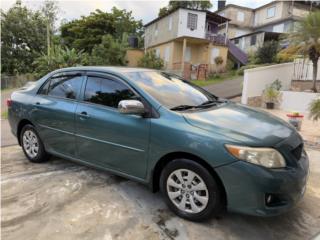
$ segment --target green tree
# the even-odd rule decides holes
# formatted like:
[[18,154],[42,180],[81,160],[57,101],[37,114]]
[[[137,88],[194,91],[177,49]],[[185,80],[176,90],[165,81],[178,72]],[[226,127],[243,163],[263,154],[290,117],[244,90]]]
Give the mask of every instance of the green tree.
[[91,52],[95,45],[102,43],[102,37],[109,34],[117,39],[121,39],[124,33],[135,34],[141,36],[143,32],[142,24],[141,20],[137,21],[132,17],[132,13],[125,10],[120,10],[114,7],[110,13],[104,12],[97,10],[89,15],[80,19],[74,20],[61,26],[61,35],[63,43],[69,47],[74,48],[80,50],[84,49],[86,51],[91,53]]
[[2,73],[12,74],[32,72],[33,68],[32,63],[37,56],[46,49],[46,42],[45,38],[46,34],[46,23],[44,18],[38,10],[34,12],[21,5],[21,1],[17,1],[6,13],[1,10],[1,63],[2,61],[1,70]]
[[122,66],[126,64],[125,59],[126,51],[128,46],[127,44],[127,40],[126,36],[122,41],[116,39],[110,35],[106,35],[102,37],[102,43],[94,46],[90,57],[89,60],[90,65],[109,65]]
[[312,12],[304,19],[300,23],[298,26],[297,31],[291,33],[290,38],[292,44],[299,47],[299,51],[306,56],[312,61],[313,67],[313,85],[312,90],[317,93],[316,83],[318,67],[318,62],[320,55],[320,10]]
[[209,1],[203,0],[205,1],[174,1],[170,0],[168,6],[169,7],[164,7],[159,9],[158,17],[159,15],[159,17],[163,16],[171,11],[181,7],[186,8],[194,9],[199,10],[207,10],[211,8],[212,6],[211,2]]
[[277,54],[279,47],[279,45],[277,41],[268,41],[264,43],[263,46],[259,47],[256,53],[257,63],[263,64],[267,63],[271,63],[275,62],[277,58]]
[[139,38],[143,33],[143,27],[142,20],[136,21],[132,15],[132,11],[127,12],[126,10],[120,10],[115,7],[113,7],[111,11],[111,15],[113,18],[114,23],[115,33],[114,37],[117,39],[122,39],[124,34],[136,34]]
[[50,53],[48,57],[48,55],[43,53],[43,54],[36,59],[33,63],[35,67],[35,71],[39,77],[43,76],[48,73],[52,71],[61,68],[87,64],[88,59],[88,55],[82,51],[78,51],[74,49],[64,48],[58,45],[59,46],[52,46],[50,49]]
[[158,17],[161,17],[167,14],[169,11],[168,7],[163,7],[159,9]]
[[152,51],[148,51],[140,60],[139,59],[138,66],[141,67],[156,69],[162,69],[164,65],[164,63],[162,59],[156,56],[155,51],[153,50]]

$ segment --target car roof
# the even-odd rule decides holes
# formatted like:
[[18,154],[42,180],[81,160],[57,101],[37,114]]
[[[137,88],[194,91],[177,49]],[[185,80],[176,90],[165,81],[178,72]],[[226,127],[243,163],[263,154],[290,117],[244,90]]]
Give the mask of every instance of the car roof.
[[73,67],[63,68],[55,71],[57,74],[57,72],[72,71],[91,71],[110,72],[120,73],[137,72],[156,71],[158,70],[143,68],[127,67],[109,66],[80,66],[78,67]]

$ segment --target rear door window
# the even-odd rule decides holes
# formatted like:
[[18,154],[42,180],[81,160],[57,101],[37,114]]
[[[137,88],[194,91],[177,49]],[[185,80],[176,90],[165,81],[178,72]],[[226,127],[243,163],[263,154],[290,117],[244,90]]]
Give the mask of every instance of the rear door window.
[[76,75],[67,75],[63,76],[53,77],[50,79],[50,83],[47,90],[47,95],[57,97],[71,99],[76,99],[76,98],[80,91],[82,82],[82,76]]

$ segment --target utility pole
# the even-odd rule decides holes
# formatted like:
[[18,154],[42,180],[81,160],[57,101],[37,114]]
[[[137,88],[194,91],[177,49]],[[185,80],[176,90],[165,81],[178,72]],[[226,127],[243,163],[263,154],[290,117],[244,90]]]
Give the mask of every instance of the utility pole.
[[[50,45],[51,47],[50,38],[50,25],[48,15],[47,17],[47,24],[46,28],[47,32],[47,51],[48,61],[50,61]],[[49,65],[49,62],[48,63]]]

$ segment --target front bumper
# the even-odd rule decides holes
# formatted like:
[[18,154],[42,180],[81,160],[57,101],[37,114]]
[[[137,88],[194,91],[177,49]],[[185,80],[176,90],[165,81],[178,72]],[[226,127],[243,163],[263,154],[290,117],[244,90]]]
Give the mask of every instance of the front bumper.
[[[309,161],[307,155],[302,155],[298,162],[296,167],[288,167],[284,169],[269,169],[242,161],[238,161],[231,164],[219,167],[215,169],[217,173],[222,181],[225,188],[227,200],[227,209],[232,212],[240,213],[259,216],[271,216],[280,214],[289,210],[301,199],[304,194],[309,170]],[[270,206],[266,200],[269,195],[274,196],[279,200]]]

